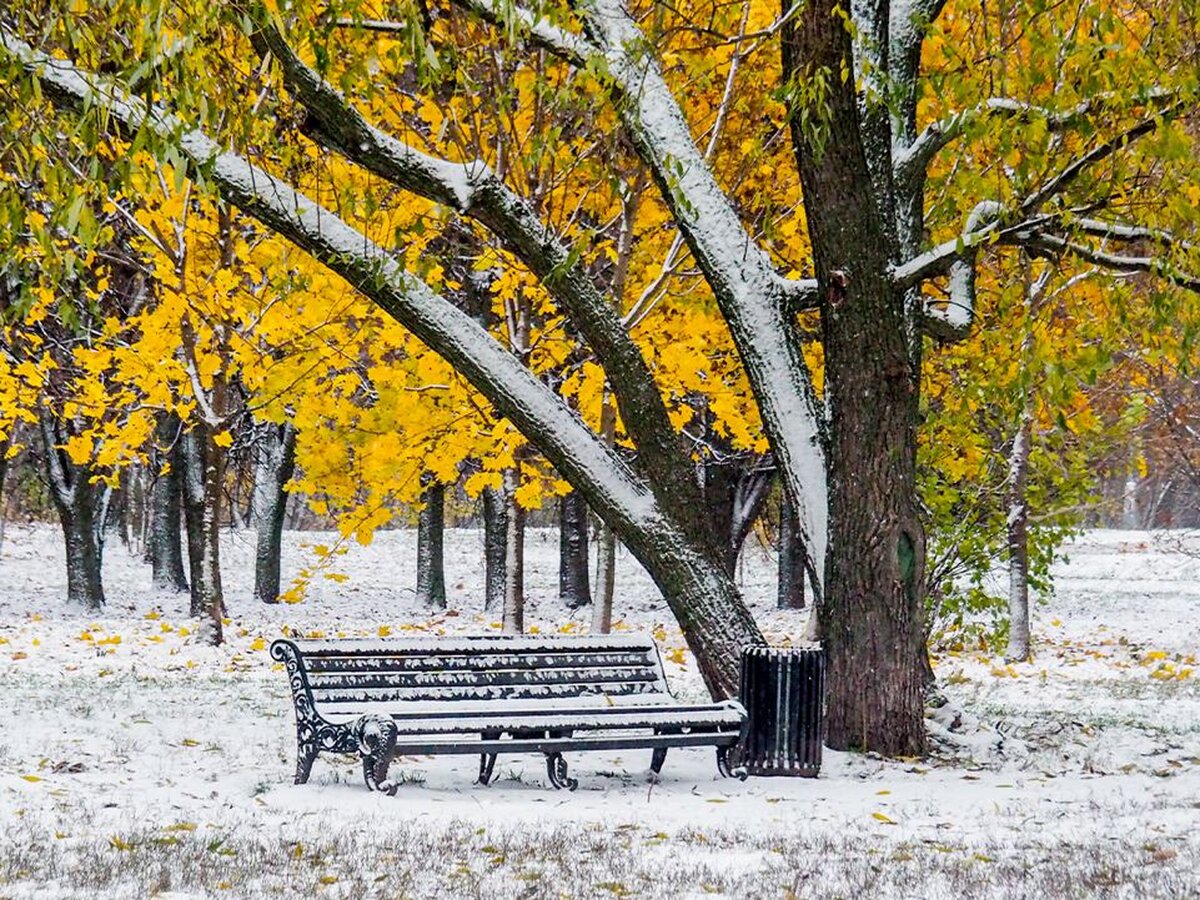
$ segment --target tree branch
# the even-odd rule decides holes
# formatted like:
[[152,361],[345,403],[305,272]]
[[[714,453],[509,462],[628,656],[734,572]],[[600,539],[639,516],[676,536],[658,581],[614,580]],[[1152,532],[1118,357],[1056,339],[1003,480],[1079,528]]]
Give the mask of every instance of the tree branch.
[[438,159],[416,151],[371,125],[360,112],[300,59],[265,13],[252,37],[261,54],[269,51],[281,64],[288,88],[309,114],[306,129],[316,140],[387,180],[422,197],[446,204],[483,224],[532,270],[568,315],[597,354],[605,370],[627,430],[639,450],[639,462],[662,505],[678,515],[699,541],[707,541],[709,530],[702,514],[702,497],[691,466],[672,427],[656,383],[641,352],[625,328],[615,307],[598,291],[574,251],[542,223],[528,202],[509,188],[481,160],[465,165]]
[[164,109],[130,96],[112,83],[29,47],[0,26],[0,47],[20,62],[26,74],[39,80],[43,94],[58,107],[76,111],[99,108],[128,136],[144,131],[178,146],[190,166],[218,189],[223,197],[283,236],[364,293],[443,357],[492,403],[498,413],[510,419],[588,499],[589,503],[619,531],[673,528],[639,478],[568,409],[564,402],[469,316],[435,293],[424,281],[403,270],[390,254],[321,205],[234,153],[224,151],[201,131],[191,130]]

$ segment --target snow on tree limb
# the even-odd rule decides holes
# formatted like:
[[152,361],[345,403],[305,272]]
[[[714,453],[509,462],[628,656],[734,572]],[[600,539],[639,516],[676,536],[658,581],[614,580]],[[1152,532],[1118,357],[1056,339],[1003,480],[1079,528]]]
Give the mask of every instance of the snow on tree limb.
[[59,107],[75,110],[97,107],[129,134],[145,130],[177,144],[186,159],[230,201],[300,247],[366,294],[431,347],[438,351],[541,449],[561,473],[579,485],[595,508],[610,518],[648,528],[663,520],[652,495],[615,455],[553,393],[470,317],[436,294],[424,281],[403,270],[391,255],[324,207],[236,154],[224,151],[201,131],[188,129],[175,115],[130,96],[110,82],[35,50],[0,26],[0,47],[19,61],[26,72],[39,80],[43,94]]
[[[828,500],[824,412],[816,396],[792,320],[795,296],[813,302],[806,283],[784,280],[747,231],[698,148],[676,98],[665,81],[647,39],[619,0],[585,0],[576,9],[584,24],[588,62],[598,65],[612,84],[616,109],[640,158],[650,170],[663,197],[716,298],[744,364],[773,447],[793,489],[806,543],[812,550],[815,584],[821,585],[826,542]],[[504,23],[500,0],[454,0],[489,21]],[[538,23],[535,16],[518,8],[518,21]]]
[[[281,63],[287,87],[308,112],[306,130],[319,142],[392,183],[422,197],[442,203],[483,224],[529,267],[569,316],[596,353],[616,397],[626,428],[639,450],[639,462],[663,507],[678,510],[681,521],[701,522],[697,512],[702,500],[690,461],[677,440],[659,390],[642,353],[622,323],[616,305],[597,289],[575,252],[544,223],[526,200],[508,187],[485,162],[455,163],[421,153],[374,126],[344,97],[302,61],[267,14],[258,13],[259,28],[251,37],[261,54],[269,53]],[[697,525],[696,538],[708,530]]]

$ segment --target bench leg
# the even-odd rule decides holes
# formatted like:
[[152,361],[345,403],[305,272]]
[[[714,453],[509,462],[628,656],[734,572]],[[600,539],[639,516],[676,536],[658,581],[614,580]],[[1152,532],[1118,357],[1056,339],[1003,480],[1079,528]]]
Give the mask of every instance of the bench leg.
[[315,743],[298,738],[297,745],[297,758],[294,784],[305,784],[309,779],[313,765],[318,753]]
[[497,757],[496,753],[485,753],[480,755],[480,761],[479,776],[476,783],[485,786],[490,782],[493,772]]
[[369,790],[374,791],[378,790],[394,796],[398,788],[397,784],[387,779],[388,772],[395,750],[398,734],[397,726],[390,717],[380,716],[365,716],[355,724],[354,732],[363,766],[364,780]]
[[568,766],[561,753],[547,753],[546,757],[548,777],[552,784],[557,789],[565,788],[573,792],[578,786],[578,781],[568,776]]
[[656,776],[660,774],[666,758],[668,748],[663,747],[653,749],[650,767],[652,773]]
[[735,766],[731,765],[731,754],[734,748],[730,745],[716,748],[717,766],[720,773],[723,777],[735,777],[743,781],[747,780],[748,774],[745,766],[737,765]]

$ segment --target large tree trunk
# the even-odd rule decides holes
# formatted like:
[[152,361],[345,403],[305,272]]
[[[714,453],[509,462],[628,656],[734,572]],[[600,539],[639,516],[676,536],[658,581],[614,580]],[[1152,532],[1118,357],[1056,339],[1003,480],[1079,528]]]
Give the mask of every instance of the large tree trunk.
[[525,596],[524,591],[524,547],[525,511],[516,500],[516,492],[520,479],[520,469],[516,465],[504,472],[504,495],[506,511],[506,527],[505,585],[503,603],[502,628],[504,632],[520,634],[524,631]]
[[484,529],[485,609],[503,609],[506,582],[507,546],[508,525],[503,490],[488,488],[482,492],[482,514]]
[[[831,77],[820,100],[796,100],[790,116],[818,282],[823,296],[822,320],[826,400],[830,413],[828,465],[829,519],[825,596],[818,611],[828,670],[827,742],[836,749],[870,749],[890,755],[919,755],[925,751],[923,688],[918,662],[923,639],[921,590],[925,544],[916,504],[915,464],[919,355],[913,352],[907,293],[891,283],[890,268],[898,252],[891,192],[867,189],[881,174],[885,183],[891,174],[871,171],[865,150],[868,127],[860,128],[856,80]],[[834,0],[814,0],[786,30],[783,40],[785,76],[811,71],[853,71],[851,38]]]
[[68,582],[67,601],[93,611],[102,610],[106,601],[103,588],[101,569],[102,556],[98,538],[97,508],[104,483],[95,478],[96,473],[87,465],[77,465],[60,449],[61,439],[58,422],[51,411],[42,409],[39,418],[44,450],[44,458],[51,497],[59,517],[64,539]]
[[278,602],[280,593],[281,571],[282,537],[288,495],[284,487],[294,474],[296,434],[294,426],[290,422],[282,425],[267,424],[261,428],[260,443],[256,448],[254,488],[252,498],[253,514],[256,526],[255,597],[258,601],[269,604]]
[[777,605],[779,609],[801,609],[805,607],[805,580],[808,567],[806,549],[800,536],[794,511],[786,490],[781,490],[781,496],[779,516]]
[[154,460],[159,470],[151,489],[151,506],[148,537],[146,549],[152,569],[152,581],[157,588],[182,592],[188,591],[188,582],[184,569],[181,531],[183,514],[182,481],[184,468],[179,443],[179,422],[176,416],[162,415],[157,426]]
[[589,516],[586,501],[580,493],[573,491],[559,499],[559,529],[560,537],[559,570],[559,598],[568,608],[576,609],[592,602],[589,580]]
[[213,442],[211,426],[197,422],[182,436],[183,486],[183,501],[187,531],[191,587],[191,616],[203,619],[199,631],[204,640],[216,646],[223,641],[222,619],[224,610],[219,551],[223,453]]
[[419,603],[437,608],[446,608],[446,596],[444,566],[444,513],[445,484],[435,481],[429,485],[424,494],[424,506],[419,513],[417,543],[417,577],[416,596]]

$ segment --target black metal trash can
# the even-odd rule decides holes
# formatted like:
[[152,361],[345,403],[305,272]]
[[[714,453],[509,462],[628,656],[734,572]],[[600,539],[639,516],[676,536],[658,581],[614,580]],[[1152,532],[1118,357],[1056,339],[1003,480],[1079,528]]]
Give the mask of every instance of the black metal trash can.
[[776,648],[755,646],[743,650],[741,665],[740,700],[748,712],[747,730],[739,761],[751,775],[816,777],[820,769],[824,728],[824,653],[820,647]]

